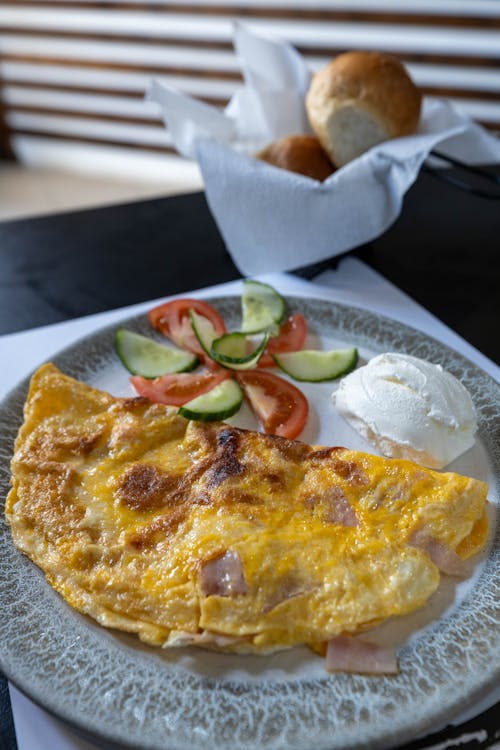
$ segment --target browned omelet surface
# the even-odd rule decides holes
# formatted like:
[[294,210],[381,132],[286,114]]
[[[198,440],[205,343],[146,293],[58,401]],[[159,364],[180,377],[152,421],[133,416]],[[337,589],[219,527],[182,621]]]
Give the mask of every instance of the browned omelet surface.
[[341,448],[318,448],[225,425],[187,422],[175,410],[140,399],[118,399],[67,377],[50,364],[35,372],[25,408],[25,420],[17,439],[6,511],[15,544],[44,571],[50,584],[74,607],[98,620],[101,624],[137,633],[147,643],[170,646],[189,642],[235,651],[262,652],[303,643],[314,645],[343,632],[355,632],[390,616],[406,614],[423,605],[439,584],[440,573],[425,550],[412,545],[412,539],[423,530],[464,558],[480,550],[488,534],[484,513],[487,489],[485,483],[455,474],[429,471],[407,461],[386,459]]

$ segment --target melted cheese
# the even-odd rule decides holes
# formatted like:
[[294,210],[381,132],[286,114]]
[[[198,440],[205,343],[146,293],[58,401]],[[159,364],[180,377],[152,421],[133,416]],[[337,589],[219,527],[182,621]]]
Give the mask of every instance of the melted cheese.
[[[454,474],[426,470],[407,461],[386,459],[340,448],[319,448],[218,424],[188,423],[173,409],[138,399],[117,399],[67,377],[48,364],[34,375],[12,464],[13,479],[6,510],[15,543],[43,569],[50,583],[70,604],[105,625],[138,633],[143,640],[158,645],[181,645],[187,642],[227,650],[261,652],[303,643],[315,645],[345,631],[356,632],[391,616],[406,614],[423,605],[439,584],[440,573],[425,550],[412,546],[412,536],[424,527],[434,539],[466,558],[483,547],[488,530],[484,514],[487,488],[484,483]],[[202,588],[200,570],[228,551],[240,562],[245,593],[211,594]]]

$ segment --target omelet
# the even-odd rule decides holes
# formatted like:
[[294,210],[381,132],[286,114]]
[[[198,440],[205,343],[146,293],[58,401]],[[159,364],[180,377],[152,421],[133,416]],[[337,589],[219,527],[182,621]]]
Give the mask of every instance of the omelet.
[[39,369],[33,376],[12,463],[12,485],[5,509],[15,544],[43,570],[49,582],[69,604],[106,626],[136,633],[146,643],[166,647],[190,644],[238,653],[264,653],[305,643],[316,649],[340,634],[355,634],[389,617],[405,615],[423,605],[438,586],[442,570],[459,575],[464,559],[481,550],[487,536],[486,507],[487,487],[483,482],[451,473],[438,473],[404,460],[387,459],[338,447],[316,447],[223,424],[187,422],[172,408],[137,398],[117,398],[70,378],[50,364]]

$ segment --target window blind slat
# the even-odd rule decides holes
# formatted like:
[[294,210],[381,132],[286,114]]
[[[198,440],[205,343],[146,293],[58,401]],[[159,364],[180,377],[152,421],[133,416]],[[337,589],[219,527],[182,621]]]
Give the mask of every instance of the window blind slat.
[[337,54],[350,49],[377,49],[398,55],[426,95],[447,97],[470,116],[500,130],[500,2],[496,0],[386,0],[308,0],[181,0],[57,0],[9,0],[0,5],[0,76],[3,82],[3,102],[9,127],[21,143],[51,142],[51,154],[58,144],[70,149],[72,143],[87,144],[88,149],[101,147],[169,152],[172,144],[153,105],[142,98],[151,78],[155,76],[183,92],[222,107],[241,83],[240,67],[232,47],[232,21],[239,17],[254,30],[287,39],[302,53],[313,72]]
[[[189,13],[195,15],[225,15],[247,17],[259,16],[266,19],[287,17],[304,20],[339,21],[374,21],[401,24],[429,24],[436,27],[447,27],[466,26],[470,28],[487,28],[500,22],[500,11],[496,2],[481,2],[477,0],[466,9],[463,2],[421,2],[416,3],[386,2],[354,2],[342,1],[306,3],[289,0],[262,2],[221,0],[217,2],[196,2],[196,0],[178,0],[173,3],[156,0],[148,6],[156,13]],[[99,9],[109,9],[125,11],[142,11],[143,5],[138,0],[114,0],[110,3],[99,0],[27,0],[10,0],[8,5],[15,7],[57,8],[86,10]]]

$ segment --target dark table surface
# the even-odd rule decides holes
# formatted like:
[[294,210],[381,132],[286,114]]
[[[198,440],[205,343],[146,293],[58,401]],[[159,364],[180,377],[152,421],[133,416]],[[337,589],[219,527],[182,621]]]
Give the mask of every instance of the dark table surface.
[[[0,223],[0,334],[10,333],[235,279],[241,276],[231,260],[206,205],[203,193],[36,218]],[[354,252],[433,313],[495,362],[500,362],[500,203],[468,195],[423,172],[406,196],[401,216],[383,236]],[[500,738],[500,704],[470,721],[405,746],[403,750],[411,750],[460,744],[461,750],[492,747]],[[16,746],[4,679],[0,678],[0,750],[14,750]],[[310,276],[315,270],[308,269],[303,275]]]

